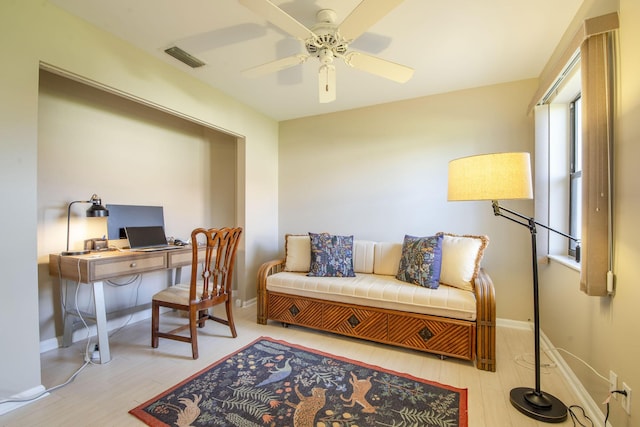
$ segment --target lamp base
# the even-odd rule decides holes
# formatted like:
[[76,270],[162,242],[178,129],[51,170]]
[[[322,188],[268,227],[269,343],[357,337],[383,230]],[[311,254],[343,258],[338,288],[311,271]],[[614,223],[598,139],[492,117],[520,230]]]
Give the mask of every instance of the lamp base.
[[532,418],[543,422],[552,423],[560,423],[567,419],[567,407],[557,398],[549,394],[541,391],[538,394],[533,388],[523,387],[511,389],[510,396],[510,401],[514,407],[524,414]]
[[60,256],[69,256],[82,255],[87,254],[91,252],[90,250],[79,250],[77,251],[65,251],[61,252]]

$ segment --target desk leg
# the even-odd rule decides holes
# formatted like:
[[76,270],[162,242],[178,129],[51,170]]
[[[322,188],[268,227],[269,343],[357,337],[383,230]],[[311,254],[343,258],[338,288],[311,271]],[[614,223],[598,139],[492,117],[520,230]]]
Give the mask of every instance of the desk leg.
[[[61,282],[60,292],[64,294],[65,298],[62,307],[64,311],[63,316],[63,322],[64,326],[63,333],[63,338],[62,347],[69,347],[73,342],[73,333],[74,323],[72,317],[76,315],[70,312],[68,306],[70,303],[68,297],[67,299],[69,282],[65,279],[61,279],[60,284]],[[62,289],[62,284],[64,280],[65,284],[65,289]],[[74,282],[76,287],[80,285],[76,282]]]
[[182,267],[176,267],[175,272],[175,281],[174,279],[173,285],[177,285],[181,283],[181,281]]
[[97,329],[98,342],[100,357],[100,363],[103,364],[108,362],[111,360],[110,353],[108,332],[107,323],[105,302],[103,285],[102,281],[93,282],[93,290],[95,306],[96,325]]
[[70,317],[69,313],[65,311],[63,315],[63,321],[64,325],[63,338],[62,347],[68,347],[72,344],[73,340],[73,321]]

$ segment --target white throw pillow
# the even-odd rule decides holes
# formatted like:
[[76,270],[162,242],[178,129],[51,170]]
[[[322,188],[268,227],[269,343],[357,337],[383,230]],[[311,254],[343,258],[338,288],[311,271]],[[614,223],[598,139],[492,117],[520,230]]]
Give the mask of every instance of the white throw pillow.
[[474,281],[477,276],[484,250],[488,244],[489,240],[487,236],[459,235],[443,233],[442,252],[442,261],[441,268],[440,283],[471,291],[474,289]]
[[374,249],[376,245],[376,242],[364,240],[354,240],[353,245],[353,265],[355,273],[373,273],[374,269]]
[[286,255],[285,262],[285,271],[296,272],[309,272],[311,261],[311,244],[309,235],[285,235],[285,251]]
[[375,247],[374,274],[395,276],[398,272],[400,261],[402,254],[402,243],[388,242],[378,242]]

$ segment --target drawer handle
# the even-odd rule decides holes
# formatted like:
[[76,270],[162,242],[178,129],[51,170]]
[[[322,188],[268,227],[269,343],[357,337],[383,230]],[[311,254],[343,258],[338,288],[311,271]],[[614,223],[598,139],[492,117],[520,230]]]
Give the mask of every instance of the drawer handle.
[[130,265],[131,268],[134,268],[138,265],[134,262],[132,262]]

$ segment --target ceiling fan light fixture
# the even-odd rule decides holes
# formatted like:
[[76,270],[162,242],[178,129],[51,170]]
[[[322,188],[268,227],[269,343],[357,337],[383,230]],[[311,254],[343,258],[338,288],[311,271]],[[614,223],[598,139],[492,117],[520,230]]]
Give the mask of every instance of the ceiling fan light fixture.
[[334,52],[327,48],[324,48],[319,52],[318,57],[319,58],[321,63],[326,65],[331,64],[333,63],[334,57]]

